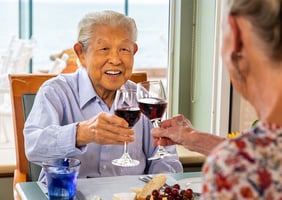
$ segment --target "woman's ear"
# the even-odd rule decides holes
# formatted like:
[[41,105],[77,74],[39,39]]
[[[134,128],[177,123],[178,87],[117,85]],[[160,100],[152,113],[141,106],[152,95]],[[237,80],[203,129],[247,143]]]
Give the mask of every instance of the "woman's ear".
[[85,66],[85,56],[82,44],[79,42],[77,42],[75,43],[73,48],[78,58],[80,63],[81,63],[82,66]]
[[233,15],[229,15],[228,17],[228,21],[230,25],[232,33],[233,33],[233,41],[234,39],[233,44],[234,44],[233,47],[233,52],[238,53],[236,52],[241,52],[242,44],[242,40],[241,35],[240,28],[237,23],[236,18],[237,17]]

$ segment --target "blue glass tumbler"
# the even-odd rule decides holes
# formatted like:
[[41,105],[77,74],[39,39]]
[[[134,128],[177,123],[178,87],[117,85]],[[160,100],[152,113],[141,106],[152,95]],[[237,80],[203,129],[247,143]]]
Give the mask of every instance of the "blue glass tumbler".
[[81,164],[80,160],[72,158],[63,158],[61,159],[55,159],[49,160],[42,162],[43,166],[47,180],[48,194],[49,200],[73,200],[75,196],[76,190],[77,178],[79,173],[79,169]]

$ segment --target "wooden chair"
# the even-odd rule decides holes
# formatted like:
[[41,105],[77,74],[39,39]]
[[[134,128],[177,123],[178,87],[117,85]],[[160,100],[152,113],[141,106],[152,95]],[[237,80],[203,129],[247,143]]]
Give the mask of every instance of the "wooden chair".
[[[21,75],[15,74],[13,75],[9,75],[10,84],[11,90],[12,110],[14,130],[15,145],[16,159],[16,168],[14,172],[14,176],[13,185],[15,189],[16,183],[22,182],[31,181],[31,173],[29,167],[29,163],[25,155],[24,142],[23,130],[24,126],[24,113],[22,99],[23,94],[36,94],[38,90],[42,83],[51,78],[56,76],[54,75],[41,75],[27,74]],[[14,198],[19,200],[19,197],[14,188]]]
[[[16,158],[16,168],[14,172],[14,178],[13,185],[15,189],[16,184],[20,182],[35,181],[36,177],[31,173],[35,173],[30,169],[30,164],[27,159],[25,154],[24,141],[23,131],[25,119],[29,113],[30,110],[33,104],[33,100],[40,86],[47,80],[57,75],[35,74],[13,74],[9,76],[11,90],[12,110],[14,129],[15,144]],[[137,82],[146,81],[147,79],[147,72],[135,72],[130,79],[131,80],[137,83]],[[14,188],[14,198],[19,200],[19,197]],[[26,105],[30,108],[23,109]],[[27,105],[25,101],[30,101]]]
[[141,71],[143,72],[133,72],[131,77],[130,80],[136,83],[140,82],[147,81],[147,72]]

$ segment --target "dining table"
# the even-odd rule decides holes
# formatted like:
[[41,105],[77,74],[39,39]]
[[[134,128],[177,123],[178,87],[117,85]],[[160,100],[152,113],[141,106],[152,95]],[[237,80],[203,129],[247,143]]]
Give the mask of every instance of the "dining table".
[[[112,200],[115,195],[123,193],[133,193],[134,188],[142,188],[146,183],[140,180],[140,176],[147,176],[145,175],[126,175],[124,176],[101,177],[93,178],[79,178],[77,181],[77,187],[76,191],[75,200]],[[178,183],[182,189],[192,188],[194,192],[200,193],[202,185],[202,172],[185,172],[183,173],[179,173],[165,174],[167,178],[167,184],[171,186]],[[48,195],[47,186],[41,182],[23,182],[16,185],[16,189],[22,200],[48,200]],[[152,174],[153,177],[157,174]]]

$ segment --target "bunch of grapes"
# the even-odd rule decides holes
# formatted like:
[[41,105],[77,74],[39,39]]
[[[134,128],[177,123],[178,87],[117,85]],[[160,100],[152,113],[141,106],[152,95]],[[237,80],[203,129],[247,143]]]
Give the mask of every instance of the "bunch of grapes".
[[193,200],[194,198],[193,194],[193,190],[189,188],[187,189],[180,189],[180,185],[179,184],[175,184],[172,186],[168,186],[163,190],[165,191],[161,192],[157,190],[153,190],[151,195],[146,196],[146,200],[160,200],[164,199],[171,200]]

